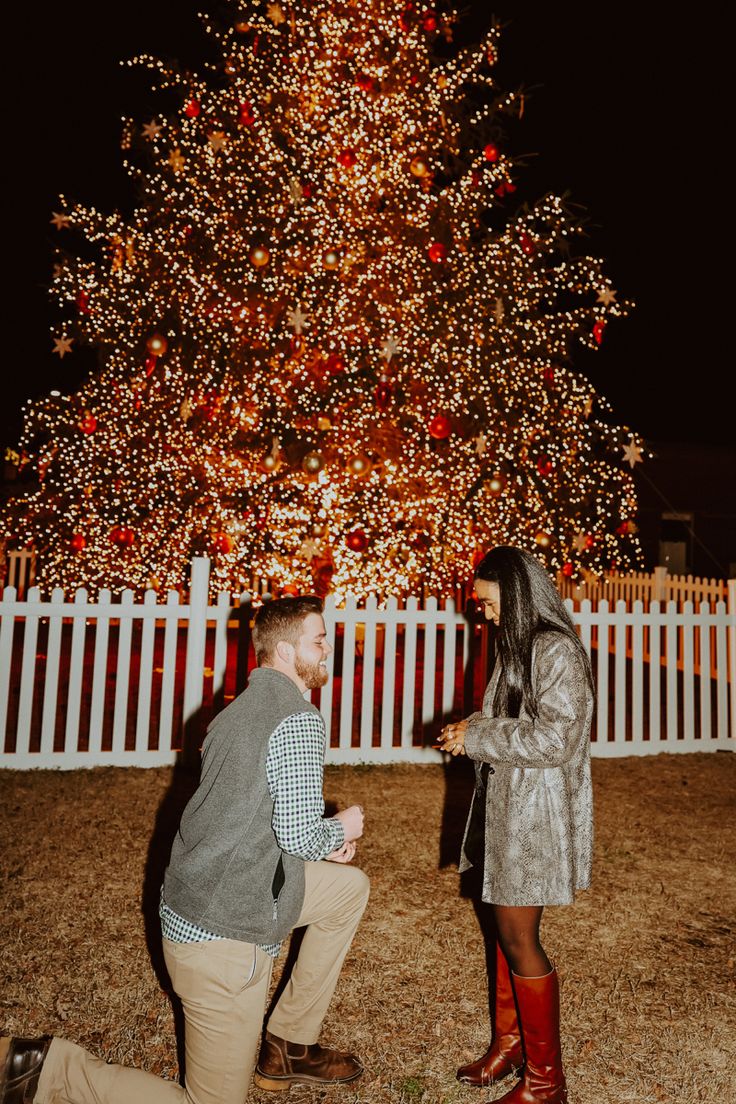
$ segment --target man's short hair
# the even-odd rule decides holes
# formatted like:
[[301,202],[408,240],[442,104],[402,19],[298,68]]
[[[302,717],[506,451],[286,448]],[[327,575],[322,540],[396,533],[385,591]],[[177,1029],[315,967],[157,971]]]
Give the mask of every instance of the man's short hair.
[[311,613],[322,614],[324,606],[320,598],[313,595],[275,599],[267,602],[256,613],[253,629],[253,640],[257,664],[261,666],[269,663],[273,658],[277,644],[282,641],[290,644],[296,647],[303,630],[303,622]]

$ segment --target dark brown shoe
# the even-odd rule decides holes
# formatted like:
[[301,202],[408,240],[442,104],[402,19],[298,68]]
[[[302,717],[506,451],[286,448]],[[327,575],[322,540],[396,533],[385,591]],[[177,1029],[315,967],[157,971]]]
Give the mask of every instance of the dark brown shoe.
[[303,1083],[335,1084],[349,1082],[360,1076],[363,1071],[361,1063],[355,1056],[315,1044],[307,1045],[288,1042],[266,1031],[256,1069],[255,1084],[265,1091],[287,1091],[292,1084]]
[[31,1104],[35,1099],[39,1079],[49,1046],[52,1040],[50,1036],[44,1036],[36,1039],[11,1038],[3,1067],[0,1071],[0,1104]]

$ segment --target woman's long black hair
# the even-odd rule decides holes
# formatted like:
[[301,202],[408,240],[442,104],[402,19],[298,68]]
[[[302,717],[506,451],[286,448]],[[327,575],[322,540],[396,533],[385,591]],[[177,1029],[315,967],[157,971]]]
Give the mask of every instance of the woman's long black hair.
[[498,584],[500,593],[500,614],[497,641],[497,659],[501,664],[501,672],[494,699],[494,712],[496,716],[518,717],[523,701],[529,714],[536,717],[537,705],[532,680],[532,654],[534,638],[540,632],[553,630],[567,636],[581,652],[591,687],[592,677],[588,656],[557,590],[542,564],[532,555],[521,549],[509,546],[498,546],[487,552],[475,571],[475,579]]

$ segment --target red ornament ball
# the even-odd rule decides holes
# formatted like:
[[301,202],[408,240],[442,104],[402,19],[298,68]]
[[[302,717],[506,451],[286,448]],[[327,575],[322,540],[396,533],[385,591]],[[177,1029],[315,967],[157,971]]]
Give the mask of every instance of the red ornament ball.
[[489,143],[484,146],[483,154],[486,160],[490,163],[495,163],[499,158],[500,152],[497,146],[493,143]]
[[232,550],[233,544],[231,539],[226,533],[218,533],[215,537],[212,543],[213,552],[218,553],[227,554]]
[[437,30],[438,24],[436,13],[430,10],[426,12],[422,20],[422,26],[424,31],[428,33],[433,33]]
[[242,126],[252,126],[255,122],[255,117],[252,110],[252,106],[249,101],[244,101],[239,105],[238,112],[238,123]]
[[299,587],[294,583],[286,584],[280,588],[279,595],[283,597],[298,597],[300,592]]
[[448,251],[446,246],[440,242],[432,242],[428,248],[428,254],[430,261],[436,264],[441,264],[446,260]]
[[545,454],[541,454],[537,459],[536,464],[538,472],[542,476],[547,476],[551,474],[554,469],[554,465],[550,457]]
[[355,82],[358,88],[359,88],[363,91],[369,92],[374,89],[374,79],[368,74],[361,72],[356,75]]
[[562,574],[567,578],[571,578],[574,574],[575,569],[573,564],[568,561],[563,564],[562,569]]
[[369,542],[368,536],[363,529],[357,528],[348,533],[346,537],[346,543],[349,549],[355,552],[363,552],[368,548]]
[[335,353],[330,353],[327,358],[325,364],[325,374],[334,376],[338,375],[344,371],[346,367],[346,361],[342,355]]
[[81,289],[78,293],[75,300],[77,308],[81,314],[89,314],[89,294],[87,290]]
[[603,319],[598,319],[595,323],[592,331],[594,339],[598,345],[602,344],[604,334],[606,326],[606,321]]
[[350,148],[345,148],[337,156],[337,160],[340,165],[345,168],[351,168],[357,163],[357,155],[354,149]]
[[87,435],[91,435],[95,430],[97,426],[97,418],[89,411],[85,411],[78,424],[80,431]]
[[75,533],[70,540],[69,545],[72,551],[79,552],[83,550],[86,546],[87,541],[84,535],[80,533]]
[[437,414],[429,422],[427,428],[431,437],[437,440],[442,440],[448,438],[452,432],[452,424],[450,418],[444,414]]
[[185,115],[189,118],[194,118],[198,117],[201,111],[201,104],[197,99],[193,97],[186,103],[184,110]]
[[157,357],[149,354],[144,361],[145,372],[147,377],[151,376],[157,367],[158,359]]
[[521,233],[519,240],[522,251],[526,256],[532,256],[536,251],[536,246],[534,241],[531,236],[525,233]]
[[131,547],[135,541],[135,534],[131,528],[124,526],[115,526],[110,533],[110,538],[111,542],[121,549]]

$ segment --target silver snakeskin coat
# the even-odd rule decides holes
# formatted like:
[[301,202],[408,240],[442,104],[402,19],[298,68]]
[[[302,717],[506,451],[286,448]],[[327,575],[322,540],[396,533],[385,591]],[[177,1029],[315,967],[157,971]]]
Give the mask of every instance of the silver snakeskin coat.
[[[590,735],[593,701],[582,660],[574,644],[559,632],[544,632],[535,637],[531,671],[538,702],[538,716],[531,719],[522,706],[519,718],[494,717],[491,710],[499,673],[496,669],[485,692],[482,711],[469,717],[465,739],[466,754],[475,762],[477,784],[473,802],[481,797],[480,764],[490,763],[487,782],[485,820],[485,852],[482,899],[492,904],[520,906],[572,903],[575,891],[590,886],[593,832],[590,763]],[[472,865],[464,850],[473,813],[472,804],[461,855],[460,872]]]

